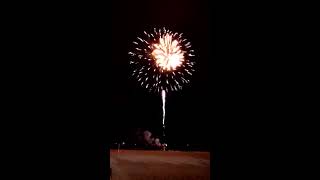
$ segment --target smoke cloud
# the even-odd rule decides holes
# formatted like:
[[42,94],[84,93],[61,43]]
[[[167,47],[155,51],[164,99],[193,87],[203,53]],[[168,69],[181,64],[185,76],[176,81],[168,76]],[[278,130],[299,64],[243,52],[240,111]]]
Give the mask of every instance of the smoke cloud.
[[161,147],[162,145],[159,138],[157,138],[153,137],[151,132],[147,130],[143,132],[144,138],[144,143],[148,145],[148,146],[155,147]]
[[155,140],[155,145],[159,147],[161,146],[160,140],[161,139],[157,138]]

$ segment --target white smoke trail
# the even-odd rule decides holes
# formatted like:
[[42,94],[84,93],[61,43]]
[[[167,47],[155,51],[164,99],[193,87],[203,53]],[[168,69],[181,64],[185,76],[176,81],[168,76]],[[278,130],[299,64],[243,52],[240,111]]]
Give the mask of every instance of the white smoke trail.
[[163,128],[165,128],[165,100],[166,94],[165,90],[162,90],[162,102],[163,116],[163,121],[162,119],[163,124]]

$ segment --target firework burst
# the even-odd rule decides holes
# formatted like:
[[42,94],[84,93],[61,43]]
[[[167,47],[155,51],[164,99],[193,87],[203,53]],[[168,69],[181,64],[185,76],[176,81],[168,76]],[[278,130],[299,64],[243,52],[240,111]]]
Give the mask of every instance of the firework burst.
[[194,70],[193,68],[194,64],[193,60],[194,54],[194,50],[191,49],[191,43],[182,37],[182,33],[174,33],[171,31],[164,28],[162,29],[157,29],[155,27],[152,33],[145,32],[133,42],[133,47],[129,53],[131,57],[130,63],[132,70],[132,76],[137,79],[141,86],[151,91],[163,94],[162,91],[168,92],[181,90],[183,86],[190,82],[190,78]]
[[142,36],[133,41],[133,47],[129,54],[131,57],[130,64],[132,68],[132,76],[137,79],[139,83],[150,91],[153,91],[159,93],[161,92],[162,100],[163,120],[162,118],[163,128],[163,136],[165,136],[164,130],[165,128],[165,105],[166,93],[170,91],[177,91],[182,89],[182,87],[190,82],[190,78],[194,70],[193,68],[194,64],[193,60],[194,54],[194,50],[191,49],[191,43],[182,37],[182,33],[174,33],[170,30],[154,28],[154,31],[150,33],[145,32]]

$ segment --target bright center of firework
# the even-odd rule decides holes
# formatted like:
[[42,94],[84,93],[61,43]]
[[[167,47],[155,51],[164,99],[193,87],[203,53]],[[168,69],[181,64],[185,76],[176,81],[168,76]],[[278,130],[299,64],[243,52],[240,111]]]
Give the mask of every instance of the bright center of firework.
[[178,67],[181,66],[184,60],[184,56],[178,41],[172,38],[172,35],[171,35],[167,33],[165,35],[159,38],[159,42],[158,44],[154,44],[154,49],[151,54],[152,54],[155,59],[156,63],[157,66],[164,70],[169,71],[174,70]]

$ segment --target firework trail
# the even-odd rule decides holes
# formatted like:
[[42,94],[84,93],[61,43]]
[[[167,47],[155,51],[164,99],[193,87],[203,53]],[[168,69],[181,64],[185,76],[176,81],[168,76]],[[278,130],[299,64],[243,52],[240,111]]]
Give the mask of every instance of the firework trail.
[[165,98],[167,92],[181,90],[184,85],[190,83],[190,78],[194,70],[193,68],[194,64],[193,60],[194,56],[194,50],[191,49],[191,43],[184,39],[182,33],[173,32],[164,28],[162,29],[158,29],[154,28],[152,32],[148,33],[145,30],[142,35],[137,38],[133,43],[133,48],[129,51],[130,59],[130,65],[132,72],[132,77],[134,77],[142,87],[144,87],[150,91],[158,93],[161,93],[162,98],[163,120],[162,118],[163,128],[165,128]]
[[162,103],[163,117],[162,121],[163,125],[163,128],[165,128],[165,96],[166,94],[164,90],[162,90]]

